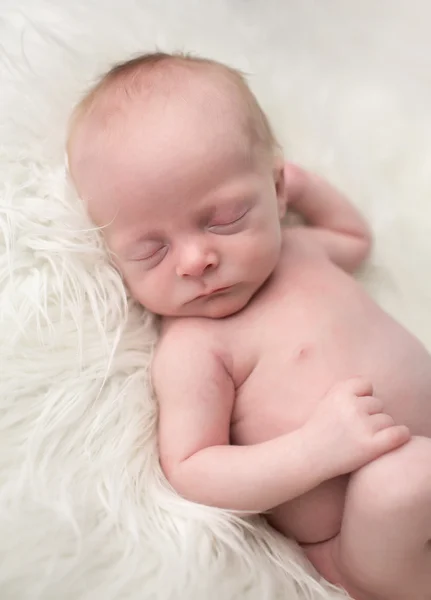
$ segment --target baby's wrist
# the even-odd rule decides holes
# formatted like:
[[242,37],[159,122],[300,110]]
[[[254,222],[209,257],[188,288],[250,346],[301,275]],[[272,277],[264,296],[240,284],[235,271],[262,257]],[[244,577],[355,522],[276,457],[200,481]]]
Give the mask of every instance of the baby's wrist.
[[332,473],[334,467],[328,459],[326,448],[327,444],[323,439],[323,437],[309,421],[302,426],[300,431],[301,437],[302,452],[304,457],[305,468],[309,469],[310,473],[315,479],[317,485],[337,475],[336,473]]

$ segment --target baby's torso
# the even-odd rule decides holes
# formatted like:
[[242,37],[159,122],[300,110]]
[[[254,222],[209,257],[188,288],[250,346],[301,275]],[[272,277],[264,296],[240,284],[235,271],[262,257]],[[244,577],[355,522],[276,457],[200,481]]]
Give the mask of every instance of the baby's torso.
[[366,377],[373,383],[376,395],[384,400],[386,409],[398,422],[407,424],[415,435],[431,435],[431,358],[420,342],[379,308],[353,279],[323,258],[311,255],[293,240],[285,250],[278,269],[269,282],[242,312],[225,320],[211,322],[212,334],[218,336],[236,386],[237,393],[231,421],[231,439],[233,444],[247,444],[260,442],[299,427],[308,419],[316,404],[328,389],[338,381],[357,376]]

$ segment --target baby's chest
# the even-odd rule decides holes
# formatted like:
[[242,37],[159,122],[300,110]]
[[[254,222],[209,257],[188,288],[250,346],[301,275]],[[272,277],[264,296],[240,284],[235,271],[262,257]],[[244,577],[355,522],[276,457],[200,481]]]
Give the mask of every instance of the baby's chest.
[[253,389],[260,389],[261,385],[275,385],[279,388],[286,384],[286,374],[290,375],[289,379],[307,380],[311,371],[325,373],[334,361],[339,362],[339,354],[344,352],[347,341],[355,343],[355,320],[351,317],[358,312],[363,312],[361,299],[356,288],[344,275],[339,279],[333,269],[326,270],[326,264],[314,265],[304,261],[298,267],[279,272],[242,312],[226,324],[226,339],[233,356],[233,373],[237,389],[248,387],[247,380],[253,381]]
[[333,281],[330,274],[322,283],[316,275],[309,284],[269,289],[242,317],[232,329],[232,369],[237,391],[232,418],[232,439],[234,443],[256,443],[298,428],[308,420],[323,395],[336,383],[351,377],[361,376],[371,380],[376,393],[385,403],[386,410],[400,422],[408,424],[416,434],[431,435],[431,358],[421,344],[402,327],[382,311],[356,286],[343,279]]
[[352,371],[354,363],[352,353],[345,352],[350,335],[345,325],[340,322],[325,301],[321,302],[307,294],[288,294],[277,298],[275,293],[266,303],[256,307],[256,312],[250,312],[249,317],[235,333],[233,347],[233,372],[237,393],[232,419],[233,428],[243,440],[246,434],[248,443],[260,441],[299,427],[307,420],[314,409],[317,401],[334,383]]
[[[333,360],[334,352],[328,353],[320,340],[310,335],[294,335],[292,330],[288,333],[282,326],[274,330],[274,339],[270,341],[263,334],[260,349],[254,347],[253,343],[249,343],[249,351],[252,356],[251,367],[247,369],[247,377],[237,388],[236,398],[232,418],[232,431],[238,443],[256,443],[298,428],[308,420],[320,398],[336,381],[345,377],[344,373],[349,370],[349,366],[343,365],[341,361]],[[247,367],[249,353],[245,352],[244,356]]]
[[348,320],[341,310],[334,312],[333,319],[326,317],[324,310],[318,319],[311,315],[307,324],[300,317],[294,319],[287,315],[284,321],[277,320],[273,327],[262,330],[256,325],[237,347],[237,365],[245,376],[238,384],[232,419],[232,441],[239,444],[260,442],[299,428],[310,418],[317,404],[334,384],[352,377],[362,376],[373,384],[376,395],[384,401],[385,410],[398,422],[408,425],[414,435],[431,435],[431,358],[423,346],[403,328],[387,317],[369,315],[369,319],[353,313]]

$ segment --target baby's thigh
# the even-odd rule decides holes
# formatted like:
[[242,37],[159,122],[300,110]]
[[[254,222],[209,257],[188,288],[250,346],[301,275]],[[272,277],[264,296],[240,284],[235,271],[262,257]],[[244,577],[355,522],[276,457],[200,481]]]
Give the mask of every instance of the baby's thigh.
[[344,507],[346,490],[349,478],[347,475],[329,480],[303,495],[273,509],[267,517],[270,524],[284,534],[293,538],[300,543],[317,543],[331,538],[337,534],[340,530]]
[[[351,477],[347,491],[342,527],[337,542],[337,552],[330,553],[332,557],[338,556],[335,570],[345,575],[342,581],[347,589],[366,588],[371,597],[397,598],[405,600],[418,599],[431,599],[431,438],[415,437],[398,449],[382,456],[356,472]],[[324,576],[328,576],[316,561],[312,561]],[[328,554],[322,564],[327,564]]]

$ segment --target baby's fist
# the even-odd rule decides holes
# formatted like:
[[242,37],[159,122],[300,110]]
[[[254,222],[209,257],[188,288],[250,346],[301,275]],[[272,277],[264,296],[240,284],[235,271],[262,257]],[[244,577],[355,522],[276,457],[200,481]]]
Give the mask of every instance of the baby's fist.
[[328,472],[327,479],[353,471],[382,455],[404,444],[411,437],[407,427],[396,425],[392,417],[385,413],[382,401],[374,396],[372,384],[365,379],[355,378],[338,383],[323,397],[305,428],[314,436],[316,449],[320,454],[322,469]]

